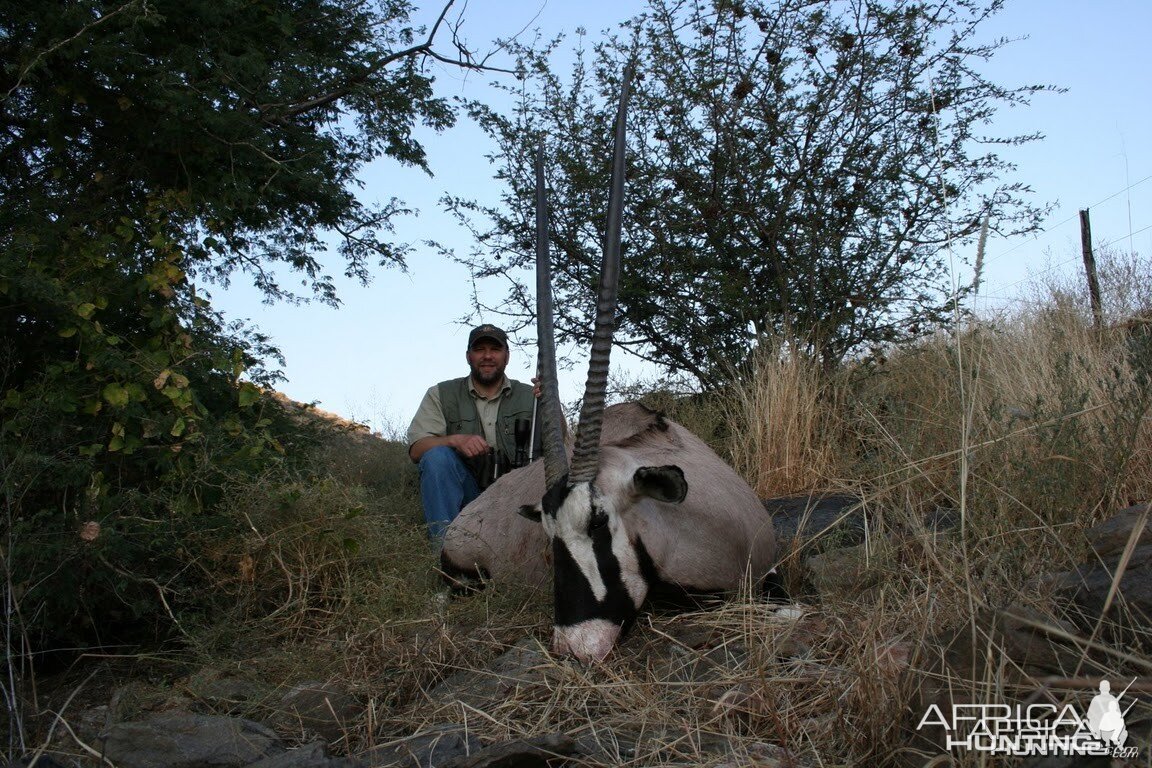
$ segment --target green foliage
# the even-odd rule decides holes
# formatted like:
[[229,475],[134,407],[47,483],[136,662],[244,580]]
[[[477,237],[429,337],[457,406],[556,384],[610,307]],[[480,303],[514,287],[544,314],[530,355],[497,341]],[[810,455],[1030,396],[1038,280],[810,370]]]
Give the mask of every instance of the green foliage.
[[979,132],[1000,105],[1023,105],[1041,86],[1004,88],[983,78],[976,68],[1005,42],[979,43],[977,28],[991,10],[970,2],[686,2],[651,1],[650,9],[589,50],[579,44],[570,73],[563,75],[551,64],[560,40],[541,50],[518,49],[527,84],[508,87],[518,100],[509,114],[475,103],[471,113],[499,144],[497,178],[508,186],[500,205],[490,207],[462,198],[447,201],[483,245],[461,259],[480,277],[499,275],[515,282],[504,309],[518,318],[531,317],[530,296],[520,275],[532,250],[534,190],[532,159],[540,141],[546,151],[557,305],[568,308],[557,320],[561,341],[586,338],[606,204],[611,122],[624,61],[635,61],[638,73],[629,113],[629,148],[618,345],[714,387],[747,368],[750,352],[765,338],[801,339],[829,365],[853,351],[920,334],[952,315],[946,246],[974,236],[985,214],[999,233],[1025,231],[1035,226],[1042,211],[1021,199],[1027,188],[1007,178],[1012,167],[986,146],[1027,142],[1039,136],[987,138]]
[[0,3],[0,291],[0,481],[4,497],[0,561],[26,651],[163,636],[186,614],[205,604],[198,555],[216,539],[232,535],[238,523],[218,506],[228,487],[276,466],[301,462],[314,432],[265,395],[280,356],[266,338],[216,314],[197,285],[246,274],[272,299],[296,297],[282,287],[277,269],[297,274],[310,294],[335,304],[334,288],[317,258],[335,243],[350,275],[366,280],[373,262],[402,266],[406,251],[388,242],[392,217],[405,211],[397,201],[372,209],[354,196],[356,172],[380,156],[424,168],[424,149],[411,135],[416,124],[444,130],[455,118],[418,63],[432,48],[408,22],[411,6],[399,0],[250,3],[243,0],[127,0],[117,4],[84,0],[66,3]]
[[[371,259],[403,264],[404,251],[385,241],[392,217],[404,209],[396,201],[373,211],[354,198],[355,174],[365,162],[383,155],[424,168],[424,150],[410,132],[417,122],[440,131],[455,119],[446,102],[431,95],[432,79],[420,71],[416,54],[427,52],[406,22],[409,6],[396,0],[366,3],[320,0],[294,3],[223,0],[128,2],[114,8],[90,1],[66,4],[5,3],[0,41],[2,112],[0,191],[6,200],[3,231],[10,244],[42,255],[100,237],[119,252],[156,237],[172,239],[180,255],[175,267],[195,275],[225,278],[236,270],[247,271],[270,296],[286,296],[269,266],[278,263],[304,274],[318,296],[334,301],[333,287],[315,256],[326,248],[324,233],[335,232],[350,274],[365,278]],[[108,247],[92,248],[92,257],[112,256]],[[144,277],[150,265],[136,263]]]

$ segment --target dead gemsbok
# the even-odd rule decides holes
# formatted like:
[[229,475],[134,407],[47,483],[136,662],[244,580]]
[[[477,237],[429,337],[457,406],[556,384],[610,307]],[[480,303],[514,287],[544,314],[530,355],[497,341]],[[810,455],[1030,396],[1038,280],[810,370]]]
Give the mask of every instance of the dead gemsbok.
[[538,337],[542,392],[539,409],[543,439],[543,461],[503,476],[458,516],[447,531],[441,560],[446,573],[543,583],[551,564],[555,600],[553,650],[586,661],[601,661],[636,618],[643,603],[655,594],[724,592],[738,589],[748,578],[759,582],[773,568],[776,551],[772,520],[751,488],[701,440],[678,424],[634,402],[605,408],[609,355],[615,321],[623,194],[625,117],[631,70],[625,71],[616,125],[611,189],[595,329],[586,388],[570,460],[565,445],[557,381],[542,158],[537,158],[537,257]]

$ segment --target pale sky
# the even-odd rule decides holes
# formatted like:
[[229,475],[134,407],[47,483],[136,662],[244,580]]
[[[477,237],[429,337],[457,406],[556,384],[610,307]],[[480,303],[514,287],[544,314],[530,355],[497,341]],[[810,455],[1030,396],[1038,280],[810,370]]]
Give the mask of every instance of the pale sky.
[[[1037,200],[1060,203],[1041,231],[1032,237],[988,242],[981,306],[998,307],[1016,303],[1026,282],[1048,270],[1067,272],[1080,269],[1078,209],[1090,208],[1094,241],[1145,254],[1152,252],[1152,145],[1148,137],[1152,106],[1152,4],[1146,0],[1104,0],[1090,4],[1058,0],[1007,0],[1005,10],[983,28],[987,37],[1023,38],[1007,46],[984,70],[991,80],[1005,86],[1045,83],[1069,88],[1066,94],[1039,94],[1031,107],[1003,112],[990,133],[1004,135],[1041,130],[1047,139],[1001,153],[1019,166],[1019,179],[1033,186]],[[380,268],[367,288],[346,280],[338,282],[342,305],[338,310],[320,304],[263,306],[259,295],[240,280],[228,291],[209,286],[214,305],[230,319],[247,319],[273,338],[287,359],[280,390],[292,398],[367,424],[387,434],[405,429],[425,390],[438,381],[467,374],[464,353],[469,326],[457,323],[470,310],[471,280],[466,270],[421,247],[410,257],[408,273]],[[484,134],[463,115],[455,129],[423,137],[434,178],[383,160],[365,170],[362,198],[370,202],[400,197],[421,213],[398,226],[397,239],[415,243],[431,237],[467,252],[470,239],[435,202],[446,193],[474,198],[494,198],[499,189],[484,155],[491,148]],[[591,34],[616,25],[644,7],[638,0],[527,1],[515,0],[469,0],[464,34],[475,49],[494,38],[539,28],[545,37],[583,25]],[[487,99],[489,76],[441,70],[436,83],[440,94]],[[535,364],[532,349],[514,349],[508,374],[527,381]],[[582,366],[561,379],[561,396],[566,403],[580,397],[584,374]],[[613,371],[645,372],[618,349],[613,354]],[[441,6],[429,6],[414,19],[430,23]],[[333,259],[331,273],[341,275],[341,265]],[[959,273],[959,282],[971,281],[971,274]]]

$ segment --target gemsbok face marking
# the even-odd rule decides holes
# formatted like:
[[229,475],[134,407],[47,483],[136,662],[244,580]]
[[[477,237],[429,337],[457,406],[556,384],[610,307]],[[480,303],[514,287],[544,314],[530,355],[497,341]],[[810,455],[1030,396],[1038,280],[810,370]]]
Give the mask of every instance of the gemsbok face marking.
[[544,460],[504,476],[462,511],[446,532],[441,560],[446,574],[475,574],[540,583],[551,565],[554,597],[553,651],[587,662],[603,660],[654,592],[718,592],[735,590],[748,581],[758,582],[774,567],[775,543],[771,519],[752,489],[705,444],[685,428],[634,402],[605,408],[608,367],[617,303],[624,168],[625,117],[632,67],[625,69],[616,124],[611,190],[588,379],[571,454],[564,443],[563,415],[558,394],[542,151],[537,154],[537,323],[541,388],[539,408]]
[[688,493],[683,471],[676,465],[653,467],[636,465],[626,451],[606,449],[596,481],[557,485],[552,494],[546,495],[540,507],[523,508],[522,514],[541,523],[552,547],[554,595],[555,599],[553,648],[557,653],[574,655],[583,660],[600,660],[610,652],[620,634],[631,626],[647,597],[653,580],[658,577],[641,540],[633,539],[626,522],[638,501],[680,504]]

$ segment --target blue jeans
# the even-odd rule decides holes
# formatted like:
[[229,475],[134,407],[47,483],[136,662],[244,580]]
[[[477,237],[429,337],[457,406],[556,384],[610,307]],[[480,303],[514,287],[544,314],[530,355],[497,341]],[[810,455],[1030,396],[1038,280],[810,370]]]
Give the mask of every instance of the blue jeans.
[[442,541],[446,528],[465,505],[479,496],[479,489],[475,479],[459,455],[451,447],[439,446],[430,449],[423,454],[419,462],[421,496],[430,539],[437,543]]

